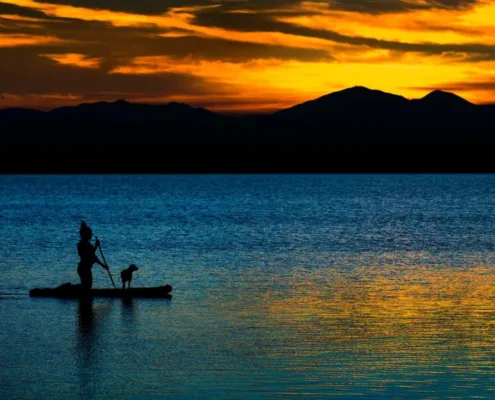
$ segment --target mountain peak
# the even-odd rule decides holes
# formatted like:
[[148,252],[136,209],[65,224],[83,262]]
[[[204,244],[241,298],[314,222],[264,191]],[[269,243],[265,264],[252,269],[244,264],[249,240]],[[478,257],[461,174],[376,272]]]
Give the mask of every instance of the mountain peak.
[[364,86],[362,86],[356,85],[358,86],[354,86],[330,93],[322,97],[336,95],[363,95],[384,94],[389,94],[379,90],[371,89]]
[[333,93],[346,92],[373,92],[373,89],[368,88],[363,86],[357,85],[355,86],[349,87]]
[[357,85],[352,87],[351,87],[341,90],[341,92],[377,92],[379,91],[363,86]]
[[328,94],[316,99],[300,104],[288,109],[279,111],[277,115],[292,115],[307,112],[325,114],[334,112],[338,113],[343,112],[356,115],[360,113],[383,112],[389,112],[401,109],[407,105],[408,100],[402,96],[388,93],[378,90],[371,89],[361,86],[356,86],[345,89]]
[[117,105],[130,105],[132,104],[124,99],[120,99],[118,100],[117,100],[112,104]]
[[334,99],[340,101],[338,102],[344,101],[354,103],[376,101],[407,101],[404,97],[397,95],[381,91],[381,90],[372,89],[362,86],[356,86],[334,92],[324,96],[316,100],[330,99]]
[[455,94],[448,92],[440,90],[436,90],[426,95],[420,99],[420,102],[430,105],[435,106],[440,106],[452,108],[453,107],[460,107],[473,106],[475,105]]

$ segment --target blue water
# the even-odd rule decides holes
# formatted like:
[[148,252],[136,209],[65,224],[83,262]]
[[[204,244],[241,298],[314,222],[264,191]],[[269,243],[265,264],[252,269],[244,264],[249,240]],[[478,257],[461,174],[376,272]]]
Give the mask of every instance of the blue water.
[[[0,176],[0,399],[268,399],[292,397],[305,398],[495,398],[495,325],[495,175],[167,175]],[[170,284],[174,287],[172,300],[135,299],[130,302],[114,299],[96,299],[91,303],[68,300],[32,298],[26,295],[32,287],[53,287],[65,282],[78,283],[76,247],[80,220],[85,219],[100,238],[106,259],[115,274],[133,262],[140,267],[133,280],[133,287]],[[94,287],[111,287],[110,279],[97,264],[93,269]]]

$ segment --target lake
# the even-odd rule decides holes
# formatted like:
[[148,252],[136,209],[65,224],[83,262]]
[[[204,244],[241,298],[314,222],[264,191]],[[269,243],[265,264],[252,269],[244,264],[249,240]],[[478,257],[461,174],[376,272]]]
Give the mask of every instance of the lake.
[[[400,398],[404,399],[495,398],[495,267],[495,175],[4,175],[0,177],[0,398],[5,399],[152,399]],[[33,287],[54,287],[66,282],[78,283],[76,248],[81,220],[85,220],[100,239],[111,272],[116,274],[133,262],[141,268],[133,275],[133,287],[172,284],[172,299],[96,299],[89,301],[30,298],[27,294]],[[93,287],[111,288],[109,276],[99,265],[93,267]]]

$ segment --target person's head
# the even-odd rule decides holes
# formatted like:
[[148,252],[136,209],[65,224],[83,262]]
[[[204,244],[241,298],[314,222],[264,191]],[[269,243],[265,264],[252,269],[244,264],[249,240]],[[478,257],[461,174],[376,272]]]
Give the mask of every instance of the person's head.
[[85,221],[83,221],[81,222],[80,231],[80,236],[82,240],[91,240],[92,236],[92,232],[91,228],[87,225]]

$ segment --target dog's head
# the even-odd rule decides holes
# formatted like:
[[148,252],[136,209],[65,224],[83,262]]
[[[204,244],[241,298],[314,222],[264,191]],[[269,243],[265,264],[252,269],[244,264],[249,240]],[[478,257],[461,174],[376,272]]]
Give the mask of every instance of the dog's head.
[[128,269],[130,272],[134,272],[138,270],[139,269],[135,264],[131,264]]

